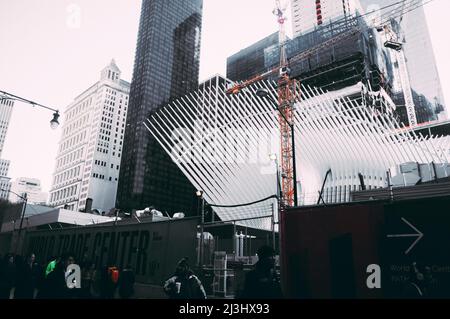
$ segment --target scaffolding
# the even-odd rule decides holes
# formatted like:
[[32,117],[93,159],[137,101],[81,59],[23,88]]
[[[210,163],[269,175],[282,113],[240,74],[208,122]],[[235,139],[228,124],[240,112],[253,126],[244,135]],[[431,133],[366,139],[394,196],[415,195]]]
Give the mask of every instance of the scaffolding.
[[[375,90],[382,88],[389,92],[391,91],[393,74],[391,74],[386,62],[387,55],[383,53],[384,49],[380,37],[373,29],[369,28],[365,20],[359,16],[351,18],[335,21],[289,40],[285,44],[288,59],[292,78],[299,80],[306,85],[318,87],[328,91],[337,90],[362,82],[368,84]],[[271,69],[276,65],[279,58],[278,47],[273,46],[265,50],[265,69]],[[315,48],[323,46],[320,50],[309,50]]]

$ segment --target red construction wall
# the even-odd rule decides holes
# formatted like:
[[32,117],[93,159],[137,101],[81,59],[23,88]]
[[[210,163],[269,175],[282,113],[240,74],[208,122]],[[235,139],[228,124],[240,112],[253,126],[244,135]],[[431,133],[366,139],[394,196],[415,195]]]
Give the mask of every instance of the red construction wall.
[[284,236],[282,236],[283,257],[282,274],[286,295],[291,298],[376,298],[381,296],[381,289],[370,290],[366,284],[367,276],[367,266],[373,264],[379,264],[380,257],[378,244],[382,235],[383,219],[383,203],[368,204],[342,205],[323,207],[298,208],[287,211],[283,220],[284,225]]

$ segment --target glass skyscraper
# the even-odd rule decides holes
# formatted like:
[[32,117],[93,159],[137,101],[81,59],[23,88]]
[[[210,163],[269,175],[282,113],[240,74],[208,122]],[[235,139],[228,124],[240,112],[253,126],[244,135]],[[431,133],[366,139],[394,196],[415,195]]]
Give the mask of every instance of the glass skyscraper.
[[233,81],[245,80],[265,71],[265,70],[273,65],[268,65],[266,57],[268,50],[275,50],[278,48],[279,40],[279,35],[277,31],[267,37],[227,58],[227,78]]
[[[418,122],[426,122],[442,118],[445,114],[444,107],[444,100],[440,81],[426,19],[425,12],[422,6],[410,12],[408,12],[404,15],[400,26],[403,32],[404,46],[404,51],[407,62],[407,66],[412,89]],[[359,0],[364,11],[368,12],[382,8],[389,5],[395,4],[399,0]]]
[[142,4],[133,75],[130,92],[130,97],[118,189],[116,207],[129,211],[152,206],[159,210],[173,213],[182,211],[188,215],[195,213],[196,201],[194,188],[148,131],[143,124],[150,114],[174,98],[181,96],[198,87],[200,44],[203,0],[143,0]]

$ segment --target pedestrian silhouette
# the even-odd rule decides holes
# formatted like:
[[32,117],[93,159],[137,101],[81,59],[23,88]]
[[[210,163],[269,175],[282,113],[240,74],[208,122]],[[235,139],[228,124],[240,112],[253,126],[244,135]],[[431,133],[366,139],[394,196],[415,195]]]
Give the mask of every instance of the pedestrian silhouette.
[[113,265],[109,266],[102,266],[100,277],[100,297],[103,299],[114,299],[119,278],[119,271],[117,267]]
[[16,272],[16,266],[14,262],[14,256],[11,254],[6,254],[3,260],[0,265],[0,299],[9,299],[10,297],[11,289],[15,286]]
[[122,299],[128,299],[134,294],[134,290],[135,276],[132,268],[131,265],[127,265],[122,271],[120,274],[118,286],[119,286],[119,294]]
[[205,291],[201,282],[196,275],[192,271],[189,266],[188,258],[185,257],[180,260],[177,265],[174,275],[164,282],[164,290],[170,299],[206,299],[206,295]]
[[74,298],[76,294],[76,290],[72,290],[67,287],[66,278],[68,276],[67,267],[71,264],[76,263],[72,254],[65,253],[61,256],[50,262],[46,269],[47,274],[44,280],[41,291],[40,289],[37,299],[69,299]]
[[257,250],[258,262],[254,265],[254,269],[247,273],[245,280],[244,289],[241,297],[247,299],[279,299],[283,297],[280,282],[275,267],[275,251],[269,246],[262,246]]
[[16,258],[16,287],[14,295],[14,299],[33,299],[34,297],[35,291],[38,287],[39,282],[41,274],[41,268],[37,262],[34,254],[30,254],[26,261],[21,258]]
[[89,260],[86,260],[83,264],[83,266],[81,270],[81,297],[84,299],[88,299],[92,298],[92,294],[91,292],[93,285],[95,274],[95,264]]

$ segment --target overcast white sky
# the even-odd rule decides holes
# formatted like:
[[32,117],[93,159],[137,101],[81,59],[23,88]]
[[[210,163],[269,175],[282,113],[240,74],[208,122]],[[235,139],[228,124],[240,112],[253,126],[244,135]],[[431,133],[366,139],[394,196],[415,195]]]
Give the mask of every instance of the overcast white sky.
[[[0,0],[0,89],[35,101],[62,111],[75,97],[99,79],[100,70],[114,57],[122,73],[122,78],[131,81],[141,0]],[[204,0],[200,81],[216,73],[225,74],[226,57],[277,30],[276,22],[271,12],[274,6],[274,0]],[[2,157],[11,160],[10,178],[31,177],[41,179],[44,191],[49,191],[61,129],[51,130],[49,126],[51,112],[16,101]],[[445,24],[450,7],[450,0],[437,0],[425,6],[446,102],[450,103],[450,62],[446,61],[450,55],[450,45]],[[69,19],[74,13],[72,3],[82,10],[79,28],[74,20]]]

